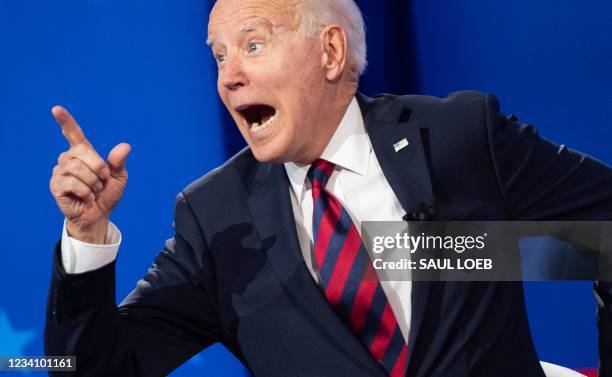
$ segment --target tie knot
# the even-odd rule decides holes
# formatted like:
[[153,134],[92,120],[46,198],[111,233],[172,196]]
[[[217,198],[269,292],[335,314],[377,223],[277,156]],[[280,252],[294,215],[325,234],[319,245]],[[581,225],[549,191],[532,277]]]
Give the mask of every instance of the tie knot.
[[308,171],[307,176],[310,181],[313,188],[325,188],[326,185],[336,165],[332,163],[323,159],[317,159],[311,166]]

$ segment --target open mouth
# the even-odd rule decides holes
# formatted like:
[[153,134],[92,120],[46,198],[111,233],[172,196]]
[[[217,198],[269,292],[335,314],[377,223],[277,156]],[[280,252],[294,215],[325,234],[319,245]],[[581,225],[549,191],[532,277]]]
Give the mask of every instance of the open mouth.
[[269,127],[274,121],[276,117],[276,109],[268,105],[257,104],[255,105],[249,105],[243,108],[238,110],[238,111],[246,121],[250,128],[251,132],[260,132]]

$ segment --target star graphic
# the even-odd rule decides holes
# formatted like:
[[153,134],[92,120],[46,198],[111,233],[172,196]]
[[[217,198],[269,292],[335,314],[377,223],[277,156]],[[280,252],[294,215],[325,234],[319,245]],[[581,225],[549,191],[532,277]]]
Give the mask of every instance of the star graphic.
[[201,354],[196,354],[196,355],[192,357],[189,361],[192,365],[201,366],[203,363],[204,362],[203,357]]
[[0,355],[5,356],[20,356],[24,355],[24,348],[36,337],[36,331],[33,329],[24,329],[20,330],[13,328],[6,312],[0,309]]

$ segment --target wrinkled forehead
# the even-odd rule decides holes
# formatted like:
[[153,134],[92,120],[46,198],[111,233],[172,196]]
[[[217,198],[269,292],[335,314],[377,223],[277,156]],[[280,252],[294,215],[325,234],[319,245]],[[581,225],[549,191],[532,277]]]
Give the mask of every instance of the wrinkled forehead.
[[301,0],[218,0],[210,13],[208,27],[208,39],[212,41],[220,33],[227,27],[234,28],[243,28],[248,26],[248,24],[260,24],[267,23],[270,27],[277,26],[296,26],[298,21],[298,6]]

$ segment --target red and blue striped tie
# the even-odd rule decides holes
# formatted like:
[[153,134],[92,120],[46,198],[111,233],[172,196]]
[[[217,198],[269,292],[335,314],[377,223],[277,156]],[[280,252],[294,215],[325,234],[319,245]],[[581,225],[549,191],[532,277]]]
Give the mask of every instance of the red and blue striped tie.
[[337,198],[332,195],[325,187],[335,167],[333,163],[320,159],[314,162],[307,173],[312,186],[313,202],[313,230],[315,257],[321,285],[330,304],[349,326],[358,335],[374,357],[387,371],[391,377],[404,377],[406,370],[408,349],[397,322],[396,318],[373,268],[370,259],[357,230],[350,217]]

